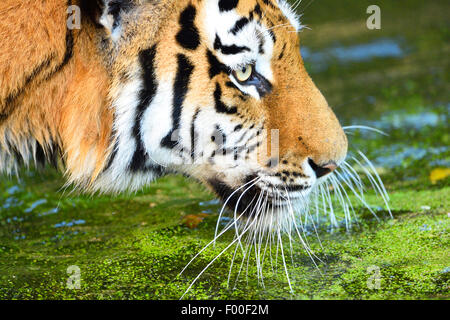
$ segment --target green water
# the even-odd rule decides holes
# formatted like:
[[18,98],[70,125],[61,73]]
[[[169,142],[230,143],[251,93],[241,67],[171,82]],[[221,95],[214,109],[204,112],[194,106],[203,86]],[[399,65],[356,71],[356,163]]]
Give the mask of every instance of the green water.
[[[448,117],[450,108],[449,85],[449,22],[450,4],[446,1],[384,1],[380,3],[382,18],[382,30],[368,30],[365,25],[366,9],[372,1],[322,1],[304,1],[299,10],[304,13],[303,22],[313,30],[305,29],[301,34],[307,68],[337,114],[344,126],[365,125],[384,130],[389,136],[361,130],[349,130],[350,157],[361,150],[373,161],[384,182],[391,198],[390,205],[394,218],[389,218],[382,200],[370,188],[366,198],[379,217],[379,221],[353,197],[357,223],[348,231],[343,227],[331,232],[326,221],[319,227],[319,238],[310,235],[307,241],[319,259],[316,267],[299,242],[293,242],[291,256],[289,241],[285,242],[287,266],[293,293],[290,293],[281,254],[263,269],[264,285],[258,280],[254,255],[244,262],[239,280],[235,282],[243,256],[238,254],[231,276],[231,287],[227,288],[228,271],[234,252],[233,248],[219,257],[191,288],[186,297],[198,299],[429,299],[449,299],[450,269],[449,232],[450,220],[449,177],[431,182],[430,175],[435,169],[450,168]],[[50,168],[42,172],[23,172],[19,178],[0,177],[0,299],[179,299],[200,272],[230,243],[234,233],[227,234],[197,258],[181,276],[176,277],[186,264],[213,238],[220,205],[210,201],[215,197],[192,180],[176,176],[163,178],[141,193],[114,197],[82,195],[70,189],[62,190],[64,179]],[[67,288],[69,266],[79,266],[82,287],[78,290]],[[208,215],[196,229],[189,229],[182,223],[185,216],[202,212]],[[375,273],[380,274],[378,286],[372,286]]]

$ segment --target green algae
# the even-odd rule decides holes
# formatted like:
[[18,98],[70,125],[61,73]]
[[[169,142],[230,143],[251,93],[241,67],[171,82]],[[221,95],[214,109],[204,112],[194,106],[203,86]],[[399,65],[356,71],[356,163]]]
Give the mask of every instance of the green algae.
[[[63,208],[55,215],[45,217],[44,221],[35,218],[5,225],[2,219],[2,231],[20,229],[27,235],[25,239],[13,240],[10,234],[2,234],[0,277],[1,285],[0,294],[1,298],[29,299],[179,299],[197,275],[232,240],[229,235],[218,241],[217,246],[201,254],[182,276],[177,276],[183,268],[213,237],[217,215],[212,215],[194,231],[182,225],[179,210],[183,209],[185,214],[198,212],[201,208],[196,198],[185,199],[193,185],[178,177],[170,177],[158,182],[155,187],[171,185],[185,195],[171,196],[172,203],[149,209],[147,203],[159,202],[159,196],[146,194],[121,200],[97,201],[84,201],[82,196],[71,199],[76,203],[85,203],[84,209]],[[242,274],[234,290],[227,288],[227,277],[233,250],[229,251],[218,259],[185,297],[191,298],[234,299],[318,299],[447,298],[449,282],[448,274],[449,260],[448,250],[450,218],[445,210],[449,208],[448,195],[450,187],[437,190],[426,190],[419,192],[412,190],[391,192],[393,219],[385,218],[379,223],[361,209],[359,223],[348,232],[341,228],[332,233],[320,231],[321,248],[316,237],[310,237],[310,245],[321,260],[316,268],[299,244],[295,244],[293,263],[288,264],[290,279],[295,293],[290,294],[280,257],[278,263],[266,268],[264,275],[264,288],[257,281],[254,256],[249,264],[248,275]],[[81,290],[67,290],[67,267],[77,265],[81,271]],[[381,281],[380,289],[369,289],[366,284],[371,275],[367,270],[372,266],[380,267]],[[55,222],[81,217],[86,220],[86,224],[54,229]],[[61,200],[48,198],[50,207]],[[233,280],[238,273],[233,270]]]
[[[326,222],[318,228],[318,236],[310,234],[307,241],[317,257],[313,262],[298,241],[286,252],[287,268],[292,289],[291,294],[281,254],[267,262],[263,270],[264,282],[258,280],[255,255],[251,256],[238,277],[243,255],[238,251],[228,284],[229,267],[234,255],[234,248],[225,252],[206,270],[184,297],[198,299],[450,299],[450,269],[449,234],[450,221],[449,178],[432,183],[429,178],[433,169],[450,166],[448,121],[449,107],[448,63],[449,39],[447,16],[450,8],[446,1],[429,3],[421,1],[402,2],[388,1],[381,4],[383,23],[381,31],[370,31],[365,28],[365,10],[370,2],[354,1],[344,7],[334,1],[320,1],[308,7],[304,15],[305,23],[314,29],[302,32],[302,44],[314,52],[335,47],[369,43],[377,39],[388,38],[398,42],[404,52],[401,58],[376,58],[369,61],[345,63],[330,59],[325,69],[317,70],[306,60],[307,67],[344,125],[369,125],[385,131],[389,136],[354,129],[349,136],[351,155],[360,149],[372,159],[388,190],[393,218],[389,217],[382,200],[371,190],[367,190],[367,200],[377,213],[378,220],[352,196],[355,207],[354,223],[348,231],[342,226],[331,231]],[[113,196],[84,195],[70,189],[60,189],[65,184],[62,176],[51,169],[22,172],[19,178],[0,177],[0,299],[179,299],[202,270],[228,246],[233,237],[233,232],[227,233],[195,259],[182,275],[178,275],[195,255],[213,239],[220,205],[213,202],[214,196],[194,181],[178,176],[165,177],[137,194]],[[184,216],[206,212],[208,217],[195,229],[189,229],[183,223]],[[67,283],[71,275],[66,272],[70,266],[80,267],[81,289],[69,289]],[[421,28],[410,28],[416,21],[417,12],[421,12],[419,20]],[[285,248],[291,245],[285,239]],[[341,219],[343,212],[336,212]]]

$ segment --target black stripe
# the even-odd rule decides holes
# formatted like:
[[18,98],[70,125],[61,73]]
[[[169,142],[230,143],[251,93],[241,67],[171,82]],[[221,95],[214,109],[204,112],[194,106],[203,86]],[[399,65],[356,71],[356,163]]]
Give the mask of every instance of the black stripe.
[[145,112],[153,100],[157,90],[157,83],[154,71],[154,62],[156,54],[156,44],[152,47],[140,52],[139,57],[140,63],[143,69],[143,88],[140,93],[139,98],[139,103],[136,110],[134,126],[132,132],[136,144],[136,148],[131,162],[129,166],[129,169],[135,172],[145,170],[147,157],[143,141],[142,140],[142,118]]
[[271,7],[275,9],[276,7],[271,1],[267,0],[263,0],[264,4],[266,4],[266,5]]
[[264,47],[265,43],[265,39],[263,35],[258,39],[260,40],[259,47],[259,52],[262,56],[265,52]]
[[253,10],[250,14],[253,18],[254,15],[260,16],[259,17],[260,20],[262,16],[262,11],[260,5],[258,4],[256,4],[255,8]]
[[181,30],[177,33],[176,38],[177,42],[183,47],[190,50],[195,50],[200,44],[200,37],[199,32],[195,25],[194,21],[196,16],[196,9],[193,5],[188,5],[183,11],[180,15],[179,22],[181,26]]
[[174,84],[174,96],[173,100],[172,121],[172,129],[165,138],[161,141],[161,146],[173,149],[177,145],[178,141],[172,141],[172,136],[177,129],[178,131],[180,124],[181,112],[184,101],[187,93],[191,75],[192,75],[194,68],[192,64],[186,56],[182,54],[178,54],[177,57],[178,63],[177,72]]
[[274,43],[276,43],[277,39],[275,33],[271,30],[269,30],[269,34],[271,37]]
[[108,3],[108,14],[113,16],[113,29],[117,28],[120,24],[121,20],[121,14],[124,13],[128,12],[132,9],[133,5],[132,1],[128,0],[113,0]]
[[191,124],[191,158],[194,162],[195,160],[195,153],[196,149],[195,146],[197,134],[195,128],[195,122],[197,118],[200,111],[200,109],[197,109],[192,119]]
[[42,72],[47,68],[48,68],[51,63],[52,59],[54,59],[54,54],[47,58],[36,67],[25,79],[24,84],[18,91],[7,96],[5,100],[2,104],[7,110],[0,114],[0,122],[7,119],[8,116],[13,112],[16,105],[13,105],[13,103],[19,96],[23,94],[27,86]]
[[251,51],[249,47],[243,46],[239,46],[233,45],[229,46],[227,45],[223,45],[218,35],[216,33],[216,36],[214,44],[214,49],[222,52],[222,54],[228,55],[232,55],[241,53],[245,51]]
[[278,58],[278,60],[280,60],[284,57],[284,53],[286,48],[286,42],[283,46],[283,47],[280,54]]
[[220,83],[216,83],[216,88],[214,94],[215,104],[215,108],[218,113],[233,114],[237,113],[237,107],[229,107],[224,104],[221,100],[222,92],[222,90],[219,84]]
[[[113,127],[112,132],[110,138],[110,146],[113,142],[113,141],[115,137],[114,145],[111,153],[108,160],[107,165],[103,168],[103,172],[107,171],[112,165],[116,156],[117,156],[118,151],[118,147],[119,141],[118,137],[116,137],[116,133]],[[115,120],[113,120],[113,123],[115,123]]]
[[248,18],[244,17],[237,21],[234,26],[230,31],[233,35],[235,35],[241,30],[250,22]]
[[209,50],[207,50],[207,58],[210,66],[209,69],[209,75],[211,79],[215,77],[217,75],[221,73],[226,73],[228,74],[230,72],[228,67],[224,64],[220,62],[214,54]]
[[26,87],[43,71],[47,68],[48,68],[51,62],[54,58],[54,54],[52,54],[47,58],[36,67],[29,76],[27,76],[21,89],[20,89],[14,94],[10,94],[5,100],[5,105],[7,105],[11,103],[20,95],[24,92]]
[[[68,28],[67,27],[66,36],[66,48],[63,60],[60,65],[59,65],[55,68],[51,74],[46,77],[46,80],[48,80],[65,67],[73,56],[74,40],[73,31]],[[73,1],[69,0],[67,5],[69,6],[73,3],[71,2]]]
[[228,148],[223,148],[215,151],[219,151],[224,154],[222,155],[233,154],[238,156],[242,153],[245,152],[248,154],[252,152],[258,147],[261,145],[258,143],[256,143],[248,147],[246,144],[240,146],[236,146]]
[[[229,88],[231,88],[241,92],[241,91],[232,81],[228,81],[224,84]],[[248,94],[244,93],[242,94],[246,95]]]
[[235,9],[237,6],[239,1],[237,0],[220,0],[219,3],[219,9],[221,12],[228,11]]

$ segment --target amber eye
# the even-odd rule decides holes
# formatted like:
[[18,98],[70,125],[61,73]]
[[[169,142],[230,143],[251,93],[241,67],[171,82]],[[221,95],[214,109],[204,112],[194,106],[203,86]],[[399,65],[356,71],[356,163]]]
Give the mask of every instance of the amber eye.
[[239,70],[235,70],[233,73],[233,74],[238,81],[242,83],[248,81],[251,77],[253,73],[253,66],[249,64],[250,65],[247,65],[241,69]]

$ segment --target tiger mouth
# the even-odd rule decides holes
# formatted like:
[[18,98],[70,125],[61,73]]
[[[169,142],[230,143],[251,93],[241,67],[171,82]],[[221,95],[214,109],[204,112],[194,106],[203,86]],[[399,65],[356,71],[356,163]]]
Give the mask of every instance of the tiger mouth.
[[301,191],[307,191],[311,188],[308,186],[297,185],[291,186],[281,186],[279,189],[274,186],[268,186],[262,190],[261,186],[248,179],[246,183],[239,188],[234,189],[219,179],[212,179],[208,181],[210,185],[226,207],[235,212],[246,217],[258,214],[262,211],[265,212],[270,212],[279,209],[286,208],[292,205],[292,202],[300,201],[304,201],[306,196],[299,192]]

